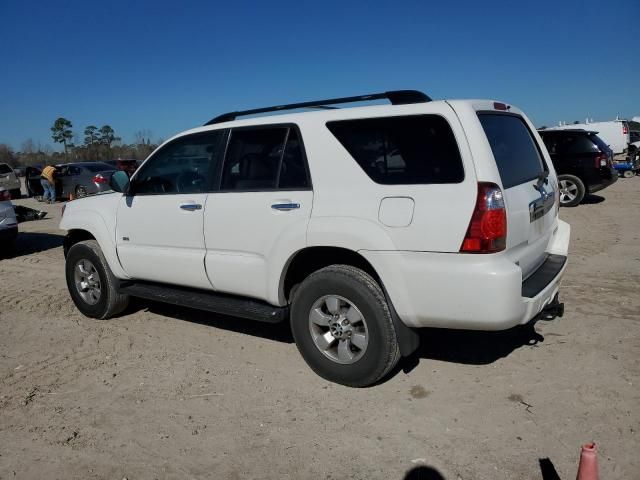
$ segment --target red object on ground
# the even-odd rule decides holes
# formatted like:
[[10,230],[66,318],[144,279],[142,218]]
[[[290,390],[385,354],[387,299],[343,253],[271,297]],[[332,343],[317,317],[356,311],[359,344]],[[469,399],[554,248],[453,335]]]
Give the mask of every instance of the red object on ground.
[[581,450],[580,461],[576,480],[599,480],[597,458],[597,445],[593,442],[582,446]]

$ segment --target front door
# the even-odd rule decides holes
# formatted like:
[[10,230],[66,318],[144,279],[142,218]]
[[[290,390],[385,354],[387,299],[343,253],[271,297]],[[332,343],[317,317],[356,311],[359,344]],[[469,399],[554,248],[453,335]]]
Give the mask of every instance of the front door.
[[206,261],[207,272],[216,290],[265,300],[274,304],[278,304],[278,290],[282,269],[292,253],[306,246],[306,233],[311,211],[313,196],[301,138],[297,127],[290,125],[268,125],[259,127],[238,128],[231,131],[221,175],[219,192],[209,194],[204,215],[204,229],[207,252]]
[[181,137],[164,146],[147,161],[132,179],[130,193],[122,198],[117,215],[116,240],[118,256],[123,268],[131,278],[207,289],[212,288],[206,274],[204,262],[205,252],[203,225],[204,211],[216,167],[224,142],[225,131],[212,131]]

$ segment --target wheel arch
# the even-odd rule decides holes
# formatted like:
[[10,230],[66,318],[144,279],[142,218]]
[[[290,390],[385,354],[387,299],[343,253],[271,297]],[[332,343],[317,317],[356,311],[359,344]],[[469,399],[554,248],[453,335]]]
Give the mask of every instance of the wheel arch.
[[419,346],[419,336],[416,331],[406,326],[399,317],[388,293],[379,274],[370,262],[358,252],[343,247],[329,246],[312,246],[299,250],[292,255],[282,271],[280,283],[280,297],[289,304],[294,287],[301,282],[310,274],[322,268],[332,265],[339,264],[350,265],[360,269],[371,275],[380,286],[388,303],[397,336],[401,355],[406,357],[412,354]]
[[64,257],[66,258],[69,250],[72,246],[82,241],[89,240],[96,240],[95,236],[87,230],[81,229],[70,229],[64,239],[63,246]]
[[330,265],[341,264],[350,265],[365,271],[381,284],[380,277],[370,262],[357,252],[343,247],[329,246],[311,246],[299,250],[292,255],[287,262],[282,272],[279,287],[281,298],[288,302],[293,288],[313,272]]

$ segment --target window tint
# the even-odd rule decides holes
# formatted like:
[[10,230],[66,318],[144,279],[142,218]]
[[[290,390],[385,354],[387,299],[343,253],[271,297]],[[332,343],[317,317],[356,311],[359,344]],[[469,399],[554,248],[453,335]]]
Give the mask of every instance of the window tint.
[[221,185],[221,190],[260,190],[308,188],[309,184],[303,156],[301,143],[296,129],[285,127],[237,129],[232,131],[224,163]]
[[520,116],[488,113],[478,115],[490,145],[505,189],[515,186],[534,179],[546,169],[541,158],[536,144],[528,128]]
[[302,151],[302,147],[298,133],[296,129],[291,128],[288,135],[281,167],[279,178],[279,189],[301,189],[310,187]]
[[436,115],[421,115],[417,116],[393,117],[328,122],[327,127],[373,181],[383,184],[459,183],[465,178],[460,154],[452,130],[445,119]]
[[0,164],[0,174],[4,174],[9,173],[12,171],[10,167],[6,164]]
[[134,183],[134,190],[136,194],[152,194],[201,193],[209,190],[210,174],[219,162],[224,132],[219,130],[200,134],[196,134],[181,138],[165,146],[150,159],[136,177]]
[[607,153],[611,151],[610,147],[599,137],[595,134],[591,134],[590,133],[589,138],[598,148],[598,150],[604,153]]
[[[79,175],[82,173],[80,168],[76,166],[69,166],[67,171],[68,175]],[[89,170],[93,172],[95,170]]]
[[590,140],[588,135],[584,134],[567,134],[562,137],[559,143],[558,149],[558,153],[571,154],[578,154],[598,152],[599,150],[596,144]]

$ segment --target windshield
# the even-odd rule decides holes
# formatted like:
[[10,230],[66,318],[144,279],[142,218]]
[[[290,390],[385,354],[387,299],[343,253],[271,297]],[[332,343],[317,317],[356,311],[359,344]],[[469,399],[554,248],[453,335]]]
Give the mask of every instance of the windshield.
[[9,173],[12,171],[10,167],[6,164],[0,164],[0,174],[4,174]]
[[509,188],[535,179],[546,170],[537,146],[527,126],[521,117],[515,115],[507,114],[482,113],[478,115],[492,150],[502,181],[504,188]]
[[607,153],[611,152],[611,150],[609,146],[599,137],[595,134],[590,134],[589,136],[590,140],[598,146],[601,151]]

